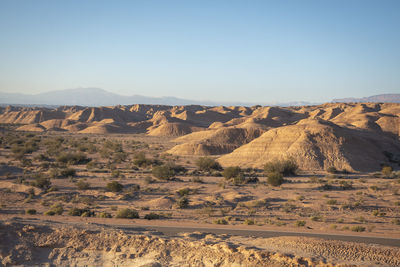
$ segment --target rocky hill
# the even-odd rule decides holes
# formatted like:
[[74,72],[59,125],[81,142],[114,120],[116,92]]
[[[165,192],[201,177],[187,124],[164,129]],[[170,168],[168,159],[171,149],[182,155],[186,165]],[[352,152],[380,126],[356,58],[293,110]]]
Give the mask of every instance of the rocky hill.
[[142,133],[154,136],[178,137],[175,141],[179,144],[172,148],[169,153],[179,155],[218,155],[221,164],[227,166],[235,165],[253,167],[261,167],[266,161],[290,157],[295,159],[303,170],[319,170],[334,166],[339,169],[346,169],[356,171],[368,171],[380,169],[381,164],[398,164],[400,160],[400,104],[390,103],[331,103],[315,106],[285,107],[269,107],[255,106],[251,107],[229,106],[210,107],[198,105],[178,106],[156,105],[139,105],[94,107],[66,106],[55,108],[33,108],[8,106],[0,109],[0,123],[19,125],[15,130],[22,131],[49,132],[55,131],[87,134]]

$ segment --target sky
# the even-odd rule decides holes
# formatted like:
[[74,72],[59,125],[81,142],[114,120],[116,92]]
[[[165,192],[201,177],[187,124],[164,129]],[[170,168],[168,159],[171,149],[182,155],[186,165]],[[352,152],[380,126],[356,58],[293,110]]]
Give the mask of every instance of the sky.
[[270,1],[244,0],[180,1],[170,0],[114,1],[64,0],[0,0],[0,92],[35,93],[81,87],[94,87],[124,95],[169,96],[199,100],[260,102],[278,102],[299,101],[322,102],[341,97],[360,97],[386,93],[400,93],[400,0],[315,0],[282,0]]

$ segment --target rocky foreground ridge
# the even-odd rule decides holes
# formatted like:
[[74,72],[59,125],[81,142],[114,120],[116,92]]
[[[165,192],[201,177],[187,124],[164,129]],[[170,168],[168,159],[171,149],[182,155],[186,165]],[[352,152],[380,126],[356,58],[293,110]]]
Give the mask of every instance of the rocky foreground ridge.
[[294,237],[264,238],[246,238],[225,235],[221,236],[203,233],[184,233],[179,236],[169,237],[156,233],[126,232],[94,226],[76,227],[61,225],[35,225],[22,223],[14,221],[0,221],[0,265],[5,266],[138,266],[146,267],[169,266],[339,266],[398,266],[400,262],[400,248],[310,238]]

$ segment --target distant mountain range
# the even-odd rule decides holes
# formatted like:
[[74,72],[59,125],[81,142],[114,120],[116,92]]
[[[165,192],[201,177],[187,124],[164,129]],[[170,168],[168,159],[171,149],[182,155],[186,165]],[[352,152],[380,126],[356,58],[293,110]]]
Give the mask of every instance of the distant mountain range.
[[349,98],[335,99],[331,101],[335,103],[342,102],[346,103],[353,102],[357,102],[355,103],[364,102],[376,102],[389,103],[387,102],[394,103],[400,103],[400,94],[379,94],[381,95],[376,95],[367,97],[359,98]]
[[[218,106],[222,105],[227,106],[252,106],[256,105],[285,106],[297,106],[321,104],[302,101],[292,102],[261,102],[257,103],[241,102],[228,102],[206,101],[201,101],[171,97],[150,97],[138,95],[127,96],[109,92],[103,89],[97,88],[78,88],[76,89],[69,89],[53,91],[43,93],[35,94],[7,93],[0,92],[0,105],[4,106],[10,104],[14,105],[33,106],[53,106],[74,105],[94,107],[101,106],[129,105],[138,104],[178,105],[195,105]],[[362,98],[353,98],[335,99],[331,102],[391,102],[400,103],[400,94],[386,94]]]
[[269,103],[230,102],[202,101],[178,98],[169,96],[165,97],[150,97],[138,95],[127,96],[109,92],[103,89],[97,88],[79,88],[75,89],[68,89],[35,94],[6,93],[0,92],[0,105],[9,105],[7,104],[30,106],[51,106],[70,105],[89,106],[93,107],[102,106],[128,105],[139,104],[177,105],[196,105],[217,106],[221,105],[230,106],[243,106],[266,105],[287,106],[291,106],[315,104],[316,103],[305,102]]

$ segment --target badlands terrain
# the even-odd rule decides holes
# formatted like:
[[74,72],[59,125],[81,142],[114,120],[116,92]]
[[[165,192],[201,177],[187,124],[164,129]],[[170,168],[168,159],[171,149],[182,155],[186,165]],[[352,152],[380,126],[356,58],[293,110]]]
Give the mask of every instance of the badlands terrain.
[[[181,266],[328,266],[335,265],[358,266],[400,266],[400,249],[396,241],[400,239],[400,104],[382,103],[332,103],[316,106],[288,107],[223,107],[143,105],[100,107],[69,106],[54,108],[28,108],[8,106],[0,110],[0,265],[55,265]],[[269,237],[213,233],[200,229],[239,229],[245,231],[288,232],[279,237]],[[165,227],[198,228],[199,231],[183,231],[168,235],[151,229],[161,225]],[[363,242],[363,236],[383,242]],[[347,241],[340,241],[339,236],[351,236]],[[318,238],[301,234],[320,234]]]

